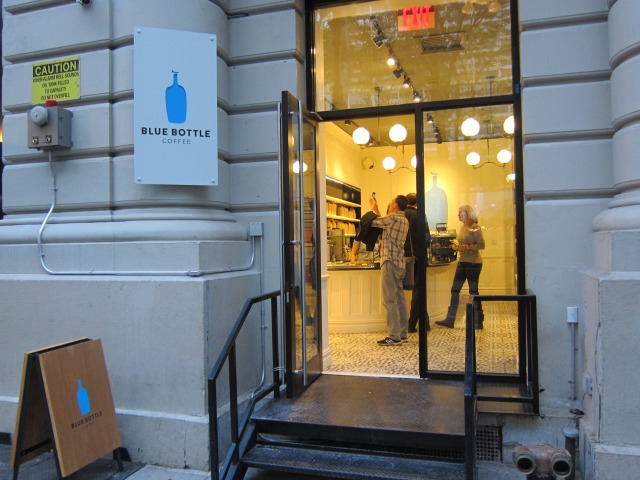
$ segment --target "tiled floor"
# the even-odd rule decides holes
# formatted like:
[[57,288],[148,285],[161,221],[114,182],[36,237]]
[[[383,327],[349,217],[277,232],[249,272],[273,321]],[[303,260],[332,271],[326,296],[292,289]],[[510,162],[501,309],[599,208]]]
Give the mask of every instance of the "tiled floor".
[[[386,331],[372,333],[353,333],[329,334],[329,345],[331,349],[331,365],[327,367],[327,372],[372,375],[391,375],[418,376],[418,333],[409,334],[408,340],[399,347],[382,347],[377,345],[376,341],[386,336]],[[517,374],[517,315],[515,302],[494,302],[484,306],[485,319],[484,329],[476,331],[477,353],[477,368],[479,373],[508,373]],[[454,329],[436,326],[433,321],[427,340],[428,370],[451,371],[463,372],[464,368],[465,326],[464,309],[460,308]]]

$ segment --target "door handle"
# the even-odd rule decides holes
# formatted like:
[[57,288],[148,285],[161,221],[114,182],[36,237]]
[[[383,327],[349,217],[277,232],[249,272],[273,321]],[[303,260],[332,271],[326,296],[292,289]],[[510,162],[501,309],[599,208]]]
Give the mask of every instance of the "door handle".
[[301,245],[301,244],[300,240],[292,240],[288,243],[291,243],[289,244],[295,246],[297,245]]

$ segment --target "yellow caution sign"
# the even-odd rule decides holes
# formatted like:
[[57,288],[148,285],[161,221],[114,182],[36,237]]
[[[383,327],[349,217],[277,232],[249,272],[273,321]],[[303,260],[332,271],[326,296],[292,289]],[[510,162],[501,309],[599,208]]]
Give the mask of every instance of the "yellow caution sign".
[[80,98],[80,72],[79,57],[71,57],[52,61],[33,64],[32,69],[32,104],[39,104],[43,103],[47,100],[55,100],[61,102]]

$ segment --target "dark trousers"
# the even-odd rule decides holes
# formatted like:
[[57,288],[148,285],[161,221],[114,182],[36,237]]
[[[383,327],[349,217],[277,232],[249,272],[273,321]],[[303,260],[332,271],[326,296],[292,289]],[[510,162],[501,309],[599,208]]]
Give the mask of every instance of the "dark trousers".
[[482,267],[482,263],[477,263],[459,262],[456,269],[451,290],[451,300],[448,313],[447,318],[451,317],[454,318],[458,308],[460,292],[466,280],[468,283],[470,295],[479,295],[478,286],[479,278]]
[[[414,265],[414,277],[415,281],[412,290],[412,295],[410,307],[410,312],[408,321],[408,325],[410,330],[416,330],[419,317],[419,296],[420,294],[417,283],[417,271],[418,267],[416,262]],[[427,329],[429,329],[429,317],[427,309],[425,307],[425,320],[427,325]],[[424,292],[426,297],[426,281],[425,286]],[[426,304],[426,298],[425,299],[425,306]]]

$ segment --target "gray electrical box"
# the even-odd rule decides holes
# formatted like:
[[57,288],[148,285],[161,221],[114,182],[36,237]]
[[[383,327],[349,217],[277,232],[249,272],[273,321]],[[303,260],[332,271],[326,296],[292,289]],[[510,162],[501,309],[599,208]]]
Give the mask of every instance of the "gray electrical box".
[[72,147],[71,130],[71,122],[72,112],[57,106],[36,106],[28,113],[28,147],[40,149],[68,149]]

